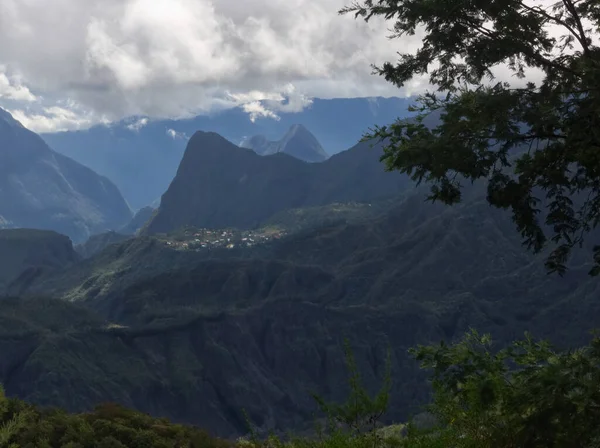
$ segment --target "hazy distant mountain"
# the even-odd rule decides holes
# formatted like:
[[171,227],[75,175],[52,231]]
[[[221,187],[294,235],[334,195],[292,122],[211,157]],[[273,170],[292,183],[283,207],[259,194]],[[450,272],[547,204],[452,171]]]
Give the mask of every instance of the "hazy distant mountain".
[[15,228],[20,227],[53,230],[69,236],[75,241],[83,241],[92,234],[123,226],[133,217],[131,210],[115,185],[105,178],[65,156],[55,152],[36,134],[25,128],[7,112],[0,108],[0,228]]
[[148,206],[137,211],[135,215],[130,222],[118,231],[122,234],[129,235],[133,235],[147,223],[154,214],[156,209],[152,207]]
[[366,201],[398,193],[408,184],[408,178],[398,173],[385,172],[380,160],[381,147],[371,148],[370,143],[362,143],[321,163],[308,164],[285,154],[279,153],[268,156],[260,156],[251,150],[237,146],[215,133],[197,132],[190,140],[184,156],[175,178],[161,200],[160,207],[144,231],[151,233],[160,233],[175,230],[186,225],[220,228],[225,227],[252,228],[279,212],[286,209],[345,201]]
[[307,162],[321,162],[327,159],[329,156],[312,133],[304,126],[300,124],[296,124],[291,126],[283,138],[277,141],[270,141],[264,135],[259,135],[243,140],[240,146],[246,148],[253,149],[258,155],[270,155],[278,153],[284,153]]
[[46,134],[42,137],[56,150],[91,168],[99,174],[106,176],[116,184],[131,206],[137,209],[151,204],[166,191],[177,170],[189,138],[198,130],[215,132],[237,144],[249,136],[261,135],[270,141],[277,141],[294,123],[300,123],[310,130],[329,154],[335,154],[354,145],[368,128],[376,124],[387,124],[399,117],[407,116],[410,99],[392,98],[355,98],[351,99],[315,99],[311,106],[299,113],[281,113],[279,121],[268,118],[257,118],[253,123],[242,109],[232,109],[212,115],[179,120],[149,120],[144,117],[133,117],[108,126],[100,125],[87,130]]

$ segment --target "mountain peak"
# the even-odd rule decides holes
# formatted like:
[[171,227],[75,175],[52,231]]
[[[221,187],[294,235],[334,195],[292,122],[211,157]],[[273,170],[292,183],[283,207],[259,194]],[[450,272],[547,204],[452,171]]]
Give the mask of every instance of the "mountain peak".
[[302,124],[294,124],[292,125],[291,125],[287,133],[288,134],[295,134],[301,132],[307,133],[311,135],[313,134]]
[[14,227],[52,230],[67,235],[75,241],[85,240],[91,233],[96,233],[115,227],[120,227],[131,219],[131,210],[117,188],[107,179],[69,158],[53,151],[40,136],[27,129],[8,112],[0,108],[0,205],[1,227]]
[[307,162],[322,162],[330,157],[324,150],[314,135],[302,124],[293,124],[280,141],[269,141],[264,135],[256,135],[252,137],[244,139],[239,146],[253,150],[257,153],[264,156],[279,153],[284,153]]
[[24,126],[17,120],[7,111],[1,108],[0,109],[0,120],[4,122],[13,127],[19,127],[23,128]]

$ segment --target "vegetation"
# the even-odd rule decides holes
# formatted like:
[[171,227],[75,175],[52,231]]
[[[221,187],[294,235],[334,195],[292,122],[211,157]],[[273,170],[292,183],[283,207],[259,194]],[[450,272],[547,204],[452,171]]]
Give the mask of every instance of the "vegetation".
[[[55,405],[74,413],[88,410],[98,403],[110,400],[147,413],[205,426],[217,436],[237,436],[247,428],[236,410],[247,409],[258,427],[301,430],[312,426],[310,391],[317,391],[330,401],[343,400],[345,371],[338,359],[342,338],[349,337],[366,387],[375,389],[385,361],[385,346],[391,345],[394,378],[391,405],[385,423],[405,421],[430,399],[425,376],[407,354],[408,348],[417,344],[456,340],[470,327],[489,333],[503,346],[527,330],[560,345],[560,349],[586,344],[587,330],[599,322],[598,279],[588,277],[586,264],[573,266],[563,278],[546,275],[539,258],[523,252],[508,216],[489,207],[484,199],[451,207],[423,203],[423,196],[409,196],[377,219],[316,229],[282,240],[263,255],[249,254],[247,259],[200,257],[200,253],[173,252],[150,238],[138,238],[111,246],[90,259],[70,267],[41,285],[31,299],[0,300],[0,351],[3,357],[0,378],[8,393],[41,405]],[[77,299],[73,301],[40,301],[39,296],[50,293],[49,281],[59,286],[53,296]]]
[[289,233],[294,233],[302,231],[309,231],[317,227],[323,227],[329,225],[334,225],[343,222],[363,222],[385,213],[393,204],[398,202],[398,198],[394,196],[394,199],[380,200],[369,202],[354,202],[334,203],[321,206],[307,207],[289,209],[279,212],[272,216],[265,222],[264,227],[271,228],[278,230],[283,230]]
[[[451,209],[418,207],[420,197],[408,195],[376,219],[362,219],[365,207],[318,207],[332,202],[367,201],[404,184],[399,177],[372,184],[358,180],[380,179],[380,165],[365,167],[362,145],[337,158],[343,170],[326,161],[321,168],[285,158],[260,158],[250,153],[240,158],[235,147],[214,134],[197,134],[182,164],[181,174],[166,195],[152,232],[189,222],[204,226],[229,222],[235,209],[239,226],[254,227],[266,219],[295,224],[303,231],[245,256],[177,253],[150,236],[112,245],[76,266],[60,262],[49,273],[32,271],[5,282],[21,292],[51,294],[78,302],[5,298],[0,304],[1,378],[8,392],[41,404],[54,403],[77,413],[107,397],[159,415],[204,422],[216,434],[239,434],[242,407],[261,430],[301,424],[308,417],[305,389],[320,389],[329,400],[339,396],[340,368],[331,358],[342,336],[349,335],[346,350],[351,392],[345,404],[335,406],[314,394],[328,424],[314,436],[231,442],[215,439],[194,428],[172,424],[111,404],[83,414],[41,410],[0,394],[0,447],[239,446],[262,447],[496,447],[599,446],[600,340],[594,339],[586,348],[560,352],[528,337],[496,352],[489,337],[473,331],[458,343],[430,345],[431,340],[454,340],[470,326],[486,327],[504,345],[525,327],[545,337],[551,333],[569,347],[580,344],[578,329],[598,322],[597,283],[581,276],[581,272],[600,273],[600,248],[596,252],[596,267],[576,262],[562,283],[547,276],[507,233],[507,221],[489,210],[476,185],[466,189],[460,182],[487,179],[487,203],[511,210],[519,230],[536,253],[548,246],[545,224],[553,233],[547,268],[565,275],[568,259],[600,219],[600,161],[598,153],[598,48],[591,42],[600,19],[600,8],[593,0],[563,1],[550,10],[513,0],[486,3],[431,1],[366,0],[342,12],[353,11],[367,19],[378,14],[396,20],[395,36],[414,32],[417,26],[426,25],[424,47],[415,55],[402,55],[399,65],[386,64],[377,71],[399,86],[438,63],[430,78],[447,96],[423,95],[418,118],[375,129],[368,137],[384,139],[386,167],[432,183],[430,199],[461,206]],[[411,352],[424,368],[433,370],[433,401],[428,410],[431,423],[382,427],[391,397],[402,402],[392,409],[398,422],[425,400],[422,376],[406,362],[406,348],[424,342]],[[543,82],[517,87],[504,83],[489,86],[481,82],[494,66],[505,62],[521,78],[529,67],[542,70]],[[214,171],[213,158],[227,168],[213,183],[194,166]],[[367,391],[384,369],[383,388],[372,397]],[[547,34],[551,24],[568,30],[562,41]],[[282,212],[291,204],[316,206],[294,215]],[[425,126],[434,112],[442,112],[439,127]],[[384,367],[380,348],[385,342],[391,343]],[[192,191],[218,191],[224,196],[188,194]],[[356,359],[349,349],[350,345],[361,349]]]
[[93,412],[82,414],[69,414],[61,410],[41,410],[20,400],[6,398],[3,390],[0,386],[0,448],[126,448],[222,448],[231,447],[232,443],[209,436],[206,432],[190,426],[172,424],[168,420],[156,418],[112,404],[99,405]]
[[534,341],[529,334],[505,348],[493,352],[491,337],[471,330],[458,343],[421,346],[410,350],[423,368],[432,370],[433,402],[428,407],[431,417],[429,425],[418,425],[413,421],[406,425],[400,425],[386,432],[377,428],[377,421],[386,410],[389,398],[389,370],[383,387],[374,398],[370,398],[361,384],[351,353],[347,352],[351,391],[348,401],[343,405],[327,405],[318,399],[322,409],[327,412],[330,422],[343,424],[340,426],[331,425],[329,435],[315,440],[296,440],[286,445],[273,438],[277,443],[270,446],[307,447],[392,447],[419,448],[452,447],[461,448],[572,447],[596,447],[600,441],[600,428],[597,423],[600,416],[600,338],[596,337],[584,348],[558,353],[546,341]]
[[489,334],[481,336],[473,329],[460,341],[451,345],[444,344],[420,346],[410,351],[423,368],[432,370],[433,402],[427,407],[431,417],[428,425],[419,425],[412,421],[407,424],[381,428],[380,418],[387,410],[390,398],[391,364],[388,359],[383,384],[378,393],[371,397],[363,385],[353,354],[346,342],[346,360],[349,371],[350,394],[344,404],[328,404],[316,394],[315,399],[327,417],[327,425],[311,436],[282,438],[272,435],[262,440],[252,431],[249,437],[235,442],[217,439],[194,427],[175,424],[112,404],[99,405],[92,413],[70,414],[60,410],[42,410],[16,399],[8,399],[0,387],[0,446],[9,448],[82,447],[159,447],[320,448],[382,448],[389,447],[422,448],[448,447],[465,448],[568,447],[596,447],[600,439],[600,429],[597,424],[600,414],[600,338],[595,337],[588,346],[573,351],[557,352],[546,342],[535,342],[529,335],[505,348],[494,351]]
[[[563,274],[572,249],[582,243],[585,235],[600,223],[600,48],[596,45],[600,32],[600,3],[596,0],[566,0],[537,4],[521,0],[468,1],[460,0],[449,3],[445,0],[420,1],[404,0],[366,0],[343,9],[342,14],[352,12],[366,20],[378,15],[393,22],[392,38],[415,34],[418,29],[425,32],[422,46],[415,54],[401,53],[397,63],[386,62],[374,71],[400,88],[415,77],[428,74],[430,83],[440,92],[424,94],[413,109],[419,112],[417,120],[400,120],[389,126],[377,127],[364,138],[386,140],[383,159],[388,170],[405,172],[418,182],[425,180],[432,183],[430,199],[453,205],[461,200],[462,182],[488,179],[487,199],[493,206],[511,210],[514,221],[529,248],[539,253],[548,243],[548,231],[553,249],[546,261],[547,269]],[[494,69],[501,65],[508,69],[520,82],[494,82]],[[600,246],[595,246],[593,275],[600,273]],[[441,124],[431,127],[426,127],[426,117],[433,113],[440,116]],[[539,83],[532,80],[536,72],[542,74]]]
[[521,447],[595,447],[600,440],[600,429],[597,424],[600,414],[598,385],[600,381],[600,339],[596,337],[584,348],[557,353],[547,342],[536,342],[528,335],[523,339],[493,353],[489,334],[481,336],[473,330],[459,342],[453,345],[421,346],[411,351],[424,368],[433,370],[434,403],[428,408],[438,420],[438,427],[424,431],[409,427],[407,440],[416,442],[413,446],[439,446],[428,444],[433,440],[443,440],[446,446],[486,448]]

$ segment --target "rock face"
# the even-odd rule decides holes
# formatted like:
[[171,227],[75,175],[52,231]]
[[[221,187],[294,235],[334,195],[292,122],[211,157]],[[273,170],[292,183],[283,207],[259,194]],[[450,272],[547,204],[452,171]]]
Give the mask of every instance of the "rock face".
[[93,234],[121,227],[131,219],[132,213],[128,205],[114,184],[104,177],[68,158],[51,150],[38,135],[26,129],[7,112],[0,109],[0,227],[7,228],[25,227],[52,230],[69,236],[76,242],[83,241]]
[[265,136],[259,135],[244,140],[240,146],[254,150],[257,154],[265,156],[280,153],[284,153],[301,160],[312,163],[318,162],[322,162],[329,157],[316,138],[306,127],[300,124],[292,125],[283,138],[277,141],[269,141]]
[[186,225],[201,227],[222,228],[226,227],[253,228],[275,214],[286,209],[325,204],[340,201],[367,201],[388,195],[396,194],[408,185],[407,178],[397,173],[386,173],[379,159],[381,147],[371,148],[370,143],[362,143],[321,163],[308,164],[287,155],[278,153],[268,157],[259,156],[254,151],[237,146],[215,133],[197,132],[190,140],[176,176],[166,193],[162,197],[160,207],[145,229],[146,234],[170,232]]

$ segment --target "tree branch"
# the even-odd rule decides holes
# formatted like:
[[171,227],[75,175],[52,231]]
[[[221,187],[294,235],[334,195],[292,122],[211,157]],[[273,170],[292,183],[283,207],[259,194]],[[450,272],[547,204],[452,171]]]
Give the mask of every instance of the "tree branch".
[[[525,9],[533,13],[541,14],[544,17],[555,22],[555,23],[560,25],[564,27],[578,40],[582,47],[584,51],[584,53],[589,52],[589,48],[587,47],[587,43],[585,39],[585,34],[582,39],[582,36],[567,23],[559,18],[559,17],[548,14],[545,10],[538,6],[536,7],[531,7],[521,2],[521,6]],[[583,31],[582,29],[579,31]]]
[[591,57],[591,53],[583,26],[580,18],[574,5],[571,0],[562,0],[564,5],[571,14],[576,23],[580,36],[578,39],[583,47],[584,55],[589,58]]

